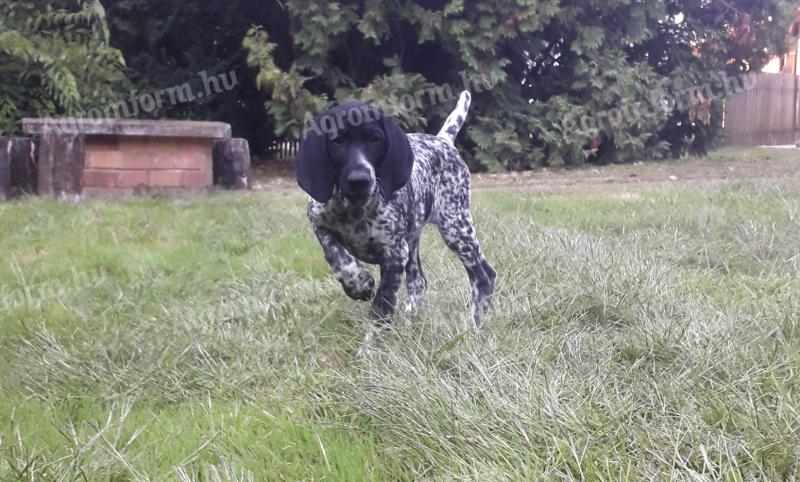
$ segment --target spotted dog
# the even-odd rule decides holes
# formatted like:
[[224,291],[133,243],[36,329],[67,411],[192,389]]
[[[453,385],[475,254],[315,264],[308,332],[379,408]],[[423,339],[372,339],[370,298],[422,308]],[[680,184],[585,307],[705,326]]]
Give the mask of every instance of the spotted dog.
[[[371,301],[370,320],[377,327],[384,327],[393,316],[404,271],[407,287],[404,310],[409,316],[416,313],[427,287],[420,260],[420,237],[424,224],[436,225],[447,246],[459,257],[467,272],[472,288],[471,316],[475,327],[481,327],[489,309],[495,285],[496,273],[482,254],[470,213],[470,174],[453,143],[465,120],[472,96],[465,91],[437,136],[419,133],[405,134],[391,117],[366,104],[350,101],[333,108],[316,119],[308,128],[296,159],[297,182],[312,198],[308,207],[308,216],[333,274],[348,296],[356,300]],[[380,265],[380,281],[376,289],[374,280],[359,262]]]

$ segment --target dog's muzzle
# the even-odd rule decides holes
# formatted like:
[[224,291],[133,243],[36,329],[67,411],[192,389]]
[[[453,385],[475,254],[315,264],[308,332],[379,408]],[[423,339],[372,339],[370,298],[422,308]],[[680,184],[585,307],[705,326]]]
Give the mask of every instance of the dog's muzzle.
[[372,193],[374,186],[374,180],[368,172],[354,172],[347,177],[343,191],[346,197],[351,200],[365,200]]

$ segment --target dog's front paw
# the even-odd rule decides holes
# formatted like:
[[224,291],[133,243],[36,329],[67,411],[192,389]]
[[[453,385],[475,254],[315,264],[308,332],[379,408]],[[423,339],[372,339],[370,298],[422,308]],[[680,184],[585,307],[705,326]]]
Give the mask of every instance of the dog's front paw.
[[347,280],[343,280],[342,285],[346,294],[352,299],[360,301],[369,301],[374,297],[375,289],[375,283],[373,278],[367,271],[362,269],[357,275]]

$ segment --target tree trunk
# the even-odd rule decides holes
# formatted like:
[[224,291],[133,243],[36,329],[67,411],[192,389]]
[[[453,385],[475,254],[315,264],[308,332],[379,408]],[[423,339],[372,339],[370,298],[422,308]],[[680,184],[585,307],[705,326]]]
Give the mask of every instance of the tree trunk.
[[35,194],[37,190],[37,172],[34,151],[34,146],[32,140],[28,138],[12,138],[0,137],[0,193],[7,198],[23,194]]
[[58,199],[73,200],[79,199],[83,191],[83,177],[85,148],[83,136],[55,135],[45,134],[40,139],[38,151],[38,189],[39,195]]
[[232,139],[218,139],[214,141],[213,156],[214,184],[222,186],[229,189],[248,189],[250,185],[251,160],[248,142],[245,139],[236,138]]

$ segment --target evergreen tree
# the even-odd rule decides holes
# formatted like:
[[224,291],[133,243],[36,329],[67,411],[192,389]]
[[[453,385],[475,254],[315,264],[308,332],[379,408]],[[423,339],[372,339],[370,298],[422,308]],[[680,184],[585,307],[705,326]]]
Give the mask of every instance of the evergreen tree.
[[[463,142],[473,167],[486,169],[525,168],[538,164],[570,165],[585,162],[623,162],[707,148],[719,140],[720,100],[695,97],[697,102],[666,102],[680,97],[685,90],[717,82],[721,71],[734,75],[758,69],[771,54],[784,52],[791,7],[783,0],[748,1],[696,0],[577,0],[567,3],[556,0],[512,0],[508,2],[483,2],[475,0],[425,1],[341,1],[285,0],[284,5],[290,40],[274,38],[272,30],[253,27],[245,40],[249,63],[260,70],[256,82],[272,96],[267,105],[279,135],[300,138],[307,113],[317,113],[333,103],[350,97],[372,102],[398,117],[407,129],[436,129],[424,123],[428,119],[438,122],[453,103],[398,103],[400,95],[462,86],[464,78],[487,78],[497,84],[476,94]],[[709,109],[711,117],[696,114]],[[289,51],[289,59],[276,57]]]
[[270,95],[256,88],[255,81],[256,72],[247,66],[242,40],[251,24],[257,22],[274,33],[275,38],[280,38],[281,29],[285,29],[286,22],[281,16],[282,10],[278,1],[255,2],[242,0],[210,0],[165,2],[161,0],[105,0],[109,15],[112,44],[123,52],[130,68],[129,79],[138,92],[150,92],[190,84],[195,92],[202,87],[202,74],[208,77],[221,76],[237,80],[233,89],[189,102],[164,105],[146,115],[156,118],[179,118],[221,121],[231,123],[235,135],[248,138],[253,152],[259,153],[274,140],[274,126],[269,116],[265,115],[263,105]]
[[20,127],[19,120],[27,115],[35,117],[77,115],[89,108],[113,101],[116,96],[116,90],[124,81],[124,61],[120,52],[110,46],[105,10],[99,0],[63,1],[34,0],[22,2],[11,0],[0,0],[0,134],[17,133]]

